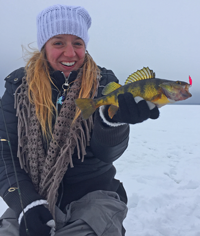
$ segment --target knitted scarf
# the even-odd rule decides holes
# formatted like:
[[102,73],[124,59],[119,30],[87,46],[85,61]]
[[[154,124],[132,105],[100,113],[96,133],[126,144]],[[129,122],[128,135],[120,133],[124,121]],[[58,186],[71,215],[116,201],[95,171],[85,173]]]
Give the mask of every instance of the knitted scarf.
[[[81,116],[79,116],[72,126],[76,108],[74,100],[78,97],[81,84],[81,75],[79,74],[68,92],[54,126],[53,132],[53,136],[51,139],[46,154],[43,145],[43,139],[40,124],[36,116],[35,105],[30,103],[28,97],[28,85],[25,77],[22,79],[22,83],[15,92],[15,105],[18,118],[18,151],[17,155],[19,158],[21,167],[28,173],[32,181],[37,192],[47,200],[49,204],[49,209],[54,217],[55,212],[55,206],[58,195],[58,189],[63,177],[67,170],[69,165],[73,168],[72,156],[76,146],[77,150],[78,158],[84,160],[84,156],[86,153],[86,146],[89,145],[91,131],[93,127],[93,120],[92,116],[87,120],[83,120]],[[96,80],[99,81],[100,74]]]

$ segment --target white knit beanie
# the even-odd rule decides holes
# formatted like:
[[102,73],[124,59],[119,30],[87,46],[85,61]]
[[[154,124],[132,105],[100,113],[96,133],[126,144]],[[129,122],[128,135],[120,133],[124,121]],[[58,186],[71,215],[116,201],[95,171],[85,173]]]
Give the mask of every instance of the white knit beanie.
[[37,19],[37,39],[38,49],[41,51],[42,48],[49,39],[56,35],[63,34],[69,34],[77,36],[81,38],[84,42],[86,47],[89,40],[88,29],[90,28],[91,24],[91,18],[89,14],[83,7],[77,6],[58,5],[54,5],[45,9],[38,14]]

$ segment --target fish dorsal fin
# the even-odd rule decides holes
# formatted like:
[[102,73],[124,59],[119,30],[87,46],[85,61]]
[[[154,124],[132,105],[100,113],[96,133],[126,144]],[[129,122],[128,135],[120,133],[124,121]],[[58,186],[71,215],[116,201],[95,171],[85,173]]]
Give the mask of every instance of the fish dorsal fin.
[[144,69],[138,70],[134,73],[129,76],[126,81],[125,84],[132,83],[140,80],[149,79],[155,78],[155,73],[147,67],[142,68]]
[[115,82],[111,82],[107,84],[106,87],[105,86],[102,92],[102,95],[106,95],[117,89],[121,87],[121,85]]

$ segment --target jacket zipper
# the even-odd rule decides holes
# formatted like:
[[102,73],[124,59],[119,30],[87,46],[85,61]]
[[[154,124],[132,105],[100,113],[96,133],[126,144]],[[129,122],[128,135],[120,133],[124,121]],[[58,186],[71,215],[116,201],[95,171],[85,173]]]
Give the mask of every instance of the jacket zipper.
[[60,93],[59,91],[58,97],[59,95],[60,97],[58,98],[57,96],[57,102],[55,103],[62,105],[65,99],[67,92],[67,91],[70,87],[70,83],[69,85],[68,81],[71,74],[71,71],[68,77],[65,76],[63,72],[61,72],[63,75],[65,79],[65,81],[63,85],[62,86],[62,91],[63,91],[62,95],[60,96],[61,91]]
[[56,114],[56,118],[57,120],[58,112],[58,106],[59,104],[62,105],[64,101],[67,94],[67,90],[70,88],[70,84],[68,82],[69,78],[71,74],[71,71],[68,77],[65,76],[63,72],[61,72],[63,75],[65,79],[65,82],[63,83],[61,91],[60,90],[57,96],[56,105],[56,110],[57,110]]

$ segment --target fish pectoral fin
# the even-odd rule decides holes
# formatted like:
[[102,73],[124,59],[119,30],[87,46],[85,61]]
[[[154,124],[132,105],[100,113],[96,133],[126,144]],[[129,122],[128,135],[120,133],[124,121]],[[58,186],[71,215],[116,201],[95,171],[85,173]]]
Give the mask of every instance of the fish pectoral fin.
[[122,85],[119,84],[115,82],[111,82],[107,84],[106,87],[105,86],[102,92],[102,95],[107,95],[112,92],[121,87]]
[[112,105],[111,104],[108,110],[108,114],[111,119],[112,119],[114,115],[115,115],[119,108],[119,107]]
[[161,94],[158,94],[154,96],[150,101],[156,104],[159,99],[161,99]]

